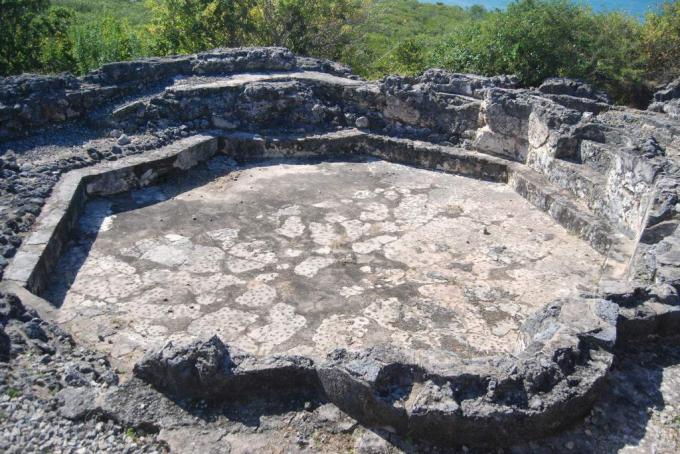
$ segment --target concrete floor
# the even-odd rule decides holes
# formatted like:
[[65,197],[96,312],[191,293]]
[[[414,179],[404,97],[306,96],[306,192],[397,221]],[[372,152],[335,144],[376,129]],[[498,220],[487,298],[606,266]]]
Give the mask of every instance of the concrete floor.
[[337,347],[358,348],[384,343],[418,349],[443,348],[468,356],[511,352],[523,347],[517,329],[529,314],[553,299],[596,287],[604,258],[506,186],[383,162],[268,163],[242,168],[220,156],[184,178],[122,196],[91,201],[81,221],[80,234],[63,258],[46,297],[59,307],[56,319],[82,343],[109,352],[114,362],[126,369],[147,349],[169,341],[219,334],[223,340],[253,354],[289,353],[322,356]]

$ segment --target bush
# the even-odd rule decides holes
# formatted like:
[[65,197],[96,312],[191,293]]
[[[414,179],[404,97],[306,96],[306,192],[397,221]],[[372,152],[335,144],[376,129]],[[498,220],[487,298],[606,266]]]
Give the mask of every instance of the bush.
[[650,101],[652,84],[647,82],[644,60],[641,47],[641,36],[642,28],[639,21],[629,16],[619,13],[594,15],[589,37],[588,46],[584,53],[585,61],[580,73],[574,76],[588,80],[611,95],[616,102],[644,108]]
[[358,22],[362,15],[364,7],[362,0],[258,0],[255,10],[256,26],[256,34],[254,41],[262,45],[284,46],[299,54],[336,59],[340,57],[344,48],[350,44],[352,27]]
[[641,24],[633,18],[619,13],[595,14],[588,8],[574,4],[566,0],[520,0],[509,5],[506,11],[497,11],[489,14],[480,21],[471,22],[444,39],[435,49],[430,63],[456,71],[481,73],[487,75],[504,74],[516,74],[524,86],[534,86],[551,76],[575,77],[589,81],[609,92],[617,101],[637,105],[645,105],[650,93],[644,82],[644,65],[641,53]]
[[149,0],[152,16],[149,32],[153,54],[165,55],[176,53],[190,53],[218,47],[232,47],[246,44],[251,40],[255,27],[254,17],[252,13],[255,5],[255,0]]
[[70,10],[63,8],[54,8],[49,11],[44,22],[45,33],[41,40],[41,50],[39,58],[39,65],[31,70],[38,69],[43,72],[54,72],[73,71],[75,67],[75,61],[72,54],[73,44],[69,31],[73,21],[73,15]]
[[120,21],[112,17],[106,17],[89,23],[74,26],[70,32],[71,48],[72,69],[79,74],[83,74],[108,62],[128,60],[145,54],[141,40],[126,21]]
[[643,29],[642,36],[643,59],[645,63],[646,75],[651,83],[659,84],[668,82],[672,79],[680,76],[680,1],[676,0],[672,2],[666,2],[659,13],[651,13],[647,15]]
[[435,58],[446,67],[464,71],[488,74],[509,73],[516,74],[522,83],[529,85],[537,84],[547,77],[558,75],[565,76],[581,73],[584,62],[581,53],[587,43],[589,26],[586,11],[566,0],[545,1],[537,0],[522,0],[508,6],[507,11],[498,11],[488,15],[485,19],[465,26],[451,35],[440,44],[435,52]]
[[484,8],[477,6],[467,10],[460,7],[440,4],[421,3],[416,0],[374,0],[367,3],[360,21],[352,27],[351,42],[343,51],[341,59],[364,77],[377,78],[387,74],[412,74],[421,70],[431,62],[431,48],[441,41],[441,37],[467,22],[480,19],[486,15]]
[[[49,0],[0,0],[0,75],[6,75],[35,70],[41,68],[46,52],[56,56],[62,51],[58,49],[65,44],[58,42],[51,43],[53,50],[45,51],[45,45],[51,40],[57,41],[63,36],[68,25],[68,15],[62,10],[48,15]],[[48,61],[50,66],[56,65],[56,70],[61,68],[53,61]]]

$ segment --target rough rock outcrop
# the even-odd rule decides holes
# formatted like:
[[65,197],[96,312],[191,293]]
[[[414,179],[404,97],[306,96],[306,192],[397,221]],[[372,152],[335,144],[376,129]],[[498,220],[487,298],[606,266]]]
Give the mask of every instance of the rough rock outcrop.
[[649,106],[649,110],[666,113],[671,117],[676,119],[680,119],[680,79],[679,77],[662,88],[654,94],[654,102]]
[[300,394],[319,392],[348,414],[369,425],[391,427],[399,432],[443,443],[491,445],[513,442],[550,433],[583,415],[589,408],[603,383],[613,357],[618,309],[615,303],[600,299],[578,300],[557,301],[530,319],[523,328],[529,347],[516,358],[491,357],[465,361],[446,351],[413,352],[379,345],[359,352],[334,351],[320,365],[299,357],[271,357],[257,359],[233,352],[216,337],[180,346],[171,343],[147,356],[135,366],[135,375],[172,396],[197,399],[244,399],[271,391],[291,390]]
[[[163,176],[182,171],[219,152],[244,161],[257,158],[364,154],[404,163],[505,183],[570,231],[589,242],[602,255],[605,276],[599,291],[553,302],[529,319],[523,328],[524,349],[511,356],[465,360],[441,351],[412,352],[381,346],[358,352],[335,351],[322,361],[290,356],[258,358],[237,352],[215,337],[186,346],[171,344],[146,356],[134,369],[138,380],[103,397],[87,383],[116,386],[105,358],[99,368],[86,364],[69,364],[63,375],[67,388],[88,387],[87,400],[74,391],[63,391],[73,418],[84,418],[90,411],[122,420],[131,416],[114,414],[127,391],[145,381],[180,402],[183,398],[231,401],[265,392],[302,391],[329,400],[358,420],[441,442],[494,445],[546,435],[584,414],[599,392],[614,358],[614,346],[646,334],[674,332],[680,325],[680,232],[679,188],[680,124],[678,120],[679,81],[658,92],[648,112],[612,106],[607,96],[581,81],[551,78],[535,89],[521,89],[512,76],[485,77],[430,70],[418,77],[387,77],[381,81],[363,81],[339,64],[297,56],[282,48],[220,49],[194,55],[108,64],[84,77],[27,75],[0,79],[0,276],[11,261],[10,283],[40,290],[65,243],[84,200],[92,194],[110,194],[152,184]],[[29,348],[51,355],[50,343],[60,332],[4,294],[0,300],[0,361],[7,361]],[[71,172],[103,163],[112,165],[99,172]],[[37,284],[29,279],[37,268],[43,279]]]
[[316,391],[318,384],[312,360],[303,357],[287,356],[275,356],[263,361],[246,354],[230,350],[216,335],[206,341],[196,341],[192,344],[179,346],[169,343],[161,349],[148,355],[135,365],[134,374],[165,392],[180,398],[209,399],[222,398],[242,399],[255,395],[294,389],[303,393]]

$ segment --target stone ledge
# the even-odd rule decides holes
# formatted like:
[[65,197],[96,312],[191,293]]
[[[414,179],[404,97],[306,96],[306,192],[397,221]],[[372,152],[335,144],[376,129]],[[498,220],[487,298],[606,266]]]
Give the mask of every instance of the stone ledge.
[[79,216],[88,196],[110,195],[150,185],[163,176],[173,172],[186,170],[211,157],[217,152],[218,141],[216,137],[208,136],[193,136],[143,156],[133,156],[119,160],[72,171],[62,177],[44,207],[41,214],[37,219],[32,233],[13,259],[5,272],[5,279],[26,287],[32,292],[38,294],[43,290]]
[[515,163],[499,158],[458,148],[405,139],[398,139],[350,129],[326,134],[306,136],[284,136],[264,138],[256,134],[238,133],[223,135],[219,140],[214,136],[195,136],[180,140],[159,150],[73,171],[63,176],[36,222],[33,232],[6,271],[6,279],[25,285],[37,294],[45,287],[47,279],[77,218],[87,197],[110,195],[149,185],[170,173],[188,169],[209,158],[220,150],[237,160],[277,159],[368,155],[390,161],[486,180],[507,183],[534,205],[551,215],[558,223],[588,242],[597,250],[607,256],[608,271],[603,280],[611,280],[619,272],[614,265],[620,264],[629,253],[630,243],[621,235],[616,235],[607,224],[573,203],[556,188],[552,189],[543,176]]
[[[594,399],[613,360],[612,350],[617,337],[618,304],[597,298],[579,298],[554,302],[522,326],[526,348],[515,356],[480,358],[470,361],[442,351],[406,351],[380,346],[357,352],[337,351],[320,363],[305,357],[270,357],[259,359],[234,351],[216,339],[182,348],[170,344],[158,352],[152,352],[135,367],[135,374],[170,395],[181,394],[192,398],[237,399],[267,389],[317,389],[328,399],[359,420],[443,442],[488,445],[546,435],[584,414]],[[613,241],[607,243],[602,239],[612,233],[595,218],[581,218],[579,208],[562,195],[536,183],[536,176],[519,164],[458,148],[369,134],[353,129],[318,136],[265,138],[254,134],[236,133],[219,138],[212,136],[193,136],[151,153],[72,172],[57,185],[33,232],[8,271],[8,278],[36,293],[42,289],[87,196],[113,194],[152,184],[164,175],[185,170],[211,157],[219,150],[238,160],[281,158],[337,157],[363,155],[499,182],[526,181],[543,199],[528,199],[584,236],[606,246],[602,249],[611,252]]]
[[303,357],[271,357],[258,359],[234,352],[217,337],[180,346],[170,343],[158,351],[147,354],[135,367],[134,374],[170,396],[195,399],[224,400],[247,399],[266,390],[276,392],[296,390],[301,393],[317,390],[346,413],[362,422],[444,443],[462,443],[479,446],[491,446],[543,436],[563,427],[586,413],[600,390],[613,359],[611,351],[615,343],[617,306],[603,299],[558,301],[536,316],[533,323],[525,324],[525,334],[534,341],[518,356],[494,357],[465,360],[444,351],[406,351],[387,346],[378,346],[355,352],[337,350],[318,363]]

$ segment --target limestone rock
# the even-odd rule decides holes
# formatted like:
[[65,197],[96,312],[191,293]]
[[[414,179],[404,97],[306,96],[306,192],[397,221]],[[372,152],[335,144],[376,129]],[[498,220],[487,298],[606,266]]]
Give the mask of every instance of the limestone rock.
[[656,92],[654,94],[654,102],[649,106],[649,110],[664,113],[675,119],[680,119],[680,78],[677,78]]
[[585,98],[605,104],[611,104],[609,96],[604,92],[593,87],[592,85],[578,79],[574,79],[555,77],[545,79],[538,89],[541,93],[555,95],[563,95],[580,98]]
[[171,342],[160,350],[146,355],[134,368],[134,374],[159,388],[174,394],[201,395],[220,389],[232,374],[235,366],[226,347],[218,337],[214,336],[206,341],[197,341],[182,347],[177,346]]
[[171,395],[193,398],[226,398],[246,395],[253,392],[262,394],[269,391],[292,388],[304,391],[314,392],[318,386],[313,362],[307,358],[291,356],[276,356],[258,359],[239,352],[233,353],[216,335],[207,340],[199,340],[183,345],[169,343],[158,351],[148,353],[134,368],[135,376]]

